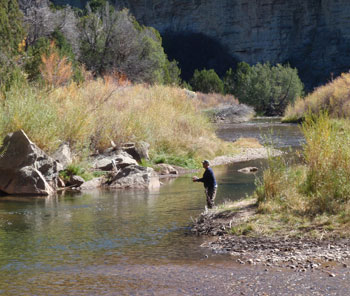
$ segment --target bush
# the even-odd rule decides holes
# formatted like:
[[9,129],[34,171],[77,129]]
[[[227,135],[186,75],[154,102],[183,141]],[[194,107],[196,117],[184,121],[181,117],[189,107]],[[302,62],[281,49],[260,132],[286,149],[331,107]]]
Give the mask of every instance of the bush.
[[213,69],[207,70],[206,69],[199,71],[200,70],[195,70],[193,77],[190,82],[191,86],[194,91],[199,91],[205,93],[223,93],[224,89],[224,87],[223,83],[219,77]]
[[243,62],[238,65],[236,73],[234,75],[231,69],[227,72],[224,79],[226,92],[230,92],[236,96],[240,102],[253,106],[258,114],[270,116],[282,115],[287,105],[303,94],[303,85],[298,76],[297,70],[290,67],[289,65],[283,66],[279,64],[272,66],[268,63],[264,64],[258,64],[252,67]]

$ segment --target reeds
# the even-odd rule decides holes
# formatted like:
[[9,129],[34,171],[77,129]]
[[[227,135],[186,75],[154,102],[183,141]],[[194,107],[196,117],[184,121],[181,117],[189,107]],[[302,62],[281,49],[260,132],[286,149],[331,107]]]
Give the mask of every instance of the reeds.
[[304,163],[301,165],[288,166],[283,159],[270,159],[268,169],[264,172],[262,181],[259,185],[256,192],[258,199],[260,210],[267,212],[281,211],[295,215],[312,217],[323,214],[337,214],[349,207],[350,195],[350,129],[349,120],[344,119],[340,120],[330,119],[327,113],[322,113],[318,116],[310,115],[306,117],[305,121],[302,127],[306,142],[303,148]]

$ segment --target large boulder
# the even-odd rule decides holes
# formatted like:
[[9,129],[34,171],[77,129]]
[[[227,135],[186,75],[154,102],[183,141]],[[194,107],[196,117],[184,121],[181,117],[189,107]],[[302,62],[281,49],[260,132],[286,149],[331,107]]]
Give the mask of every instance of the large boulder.
[[63,169],[66,169],[68,165],[70,165],[72,162],[72,154],[69,145],[65,143],[64,143],[60,145],[58,149],[52,156],[53,159],[57,161],[62,165]]
[[93,164],[93,168],[105,171],[110,171],[114,169],[121,169],[131,165],[136,165],[138,164],[136,160],[131,157],[128,153],[121,151],[122,152],[118,151],[114,153],[112,152],[108,154],[103,154],[98,156],[95,160]]
[[69,180],[68,185],[73,186],[79,187],[80,186],[85,183],[85,181],[81,176],[73,175],[71,175]]
[[122,145],[121,149],[129,154],[139,163],[141,163],[141,160],[144,159],[149,160],[149,150],[150,144],[146,143],[148,142],[141,141],[137,143],[126,143]]
[[99,177],[85,182],[82,185],[81,184],[79,189],[83,191],[86,190],[91,190],[96,189],[100,187],[101,187],[103,180],[104,180],[103,177]]
[[3,145],[0,149],[0,191],[7,194],[47,195],[54,193],[57,187],[58,176],[59,170],[59,166],[57,162],[46,154],[30,140],[24,131],[20,130],[6,136],[4,140]]
[[178,175],[178,171],[172,166],[168,164],[157,164],[155,167],[155,168],[159,175]]
[[126,189],[124,188],[143,189],[159,188],[160,186],[159,178],[152,168],[149,168],[136,165],[132,165],[134,166],[129,166],[110,176],[108,183],[106,185],[111,188]]

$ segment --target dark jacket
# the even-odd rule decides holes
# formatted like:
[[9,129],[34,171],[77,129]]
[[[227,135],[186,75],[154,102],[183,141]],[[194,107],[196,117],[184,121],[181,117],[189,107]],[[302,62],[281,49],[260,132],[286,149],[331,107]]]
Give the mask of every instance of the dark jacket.
[[202,178],[198,179],[197,182],[203,182],[205,188],[213,188],[217,186],[216,180],[212,169],[210,167],[205,170],[205,171]]

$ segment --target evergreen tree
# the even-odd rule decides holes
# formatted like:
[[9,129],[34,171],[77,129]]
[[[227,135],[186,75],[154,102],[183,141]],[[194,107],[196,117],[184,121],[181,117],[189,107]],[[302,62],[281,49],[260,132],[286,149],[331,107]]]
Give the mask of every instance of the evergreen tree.
[[208,70],[204,69],[200,71],[199,70],[195,70],[193,77],[190,82],[191,85],[194,91],[199,91],[205,93],[223,93],[224,91],[224,85],[222,81],[214,70],[212,69]]
[[279,64],[273,66],[268,63],[262,64],[258,63],[257,65],[251,67],[248,63],[243,62],[239,63],[235,74],[229,70],[224,78],[226,91],[234,95],[243,103],[253,106],[258,113],[271,116],[282,115],[287,105],[303,94],[303,85],[298,75],[297,70],[292,68],[288,65],[283,66]]

